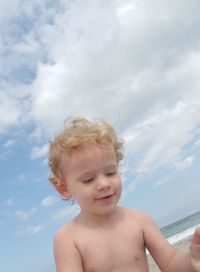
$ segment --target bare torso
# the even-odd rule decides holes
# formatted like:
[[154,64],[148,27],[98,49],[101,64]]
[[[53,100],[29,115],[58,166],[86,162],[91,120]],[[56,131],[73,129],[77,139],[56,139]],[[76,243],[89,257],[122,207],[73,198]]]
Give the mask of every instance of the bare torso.
[[120,216],[113,222],[109,224],[101,226],[87,226],[81,223],[77,220],[71,222],[72,234],[74,240],[81,257],[83,269],[84,272],[134,272],[147,272],[148,270],[147,262],[144,248],[144,244],[142,223],[137,215],[137,212],[132,212],[130,217],[130,211],[125,209],[120,209]]
[[81,214],[58,230],[55,237],[54,246],[54,250],[57,272],[128,272],[148,272],[147,258],[145,252],[145,244],[151,255],[157,264],[161,271],[194,271],[191,265],[189,254],[179,254],[166,240],[152,219],[144,213],[139,211],[120,208],[117,208],[108,218],[99,216],[95,219],[93,214],[92,218]]

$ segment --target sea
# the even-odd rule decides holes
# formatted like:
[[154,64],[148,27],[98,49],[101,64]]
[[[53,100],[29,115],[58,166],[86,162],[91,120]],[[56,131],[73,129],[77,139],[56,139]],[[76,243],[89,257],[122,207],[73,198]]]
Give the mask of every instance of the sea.
[[172,244],[174,244],[192,235],[197,227],[200,226],[200,212],[197,212],[193,214],[179,220],[162,228],[161,227],[161,231],[168,241]]

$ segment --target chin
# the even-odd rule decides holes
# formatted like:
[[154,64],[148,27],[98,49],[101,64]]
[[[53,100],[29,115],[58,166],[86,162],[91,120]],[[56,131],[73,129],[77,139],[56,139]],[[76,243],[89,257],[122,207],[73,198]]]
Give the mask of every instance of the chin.
[[101,215],[107,215],[113,212],[117,209],[117,205],[115,205],[115,206],[103,209],[99,210],[97,213]]

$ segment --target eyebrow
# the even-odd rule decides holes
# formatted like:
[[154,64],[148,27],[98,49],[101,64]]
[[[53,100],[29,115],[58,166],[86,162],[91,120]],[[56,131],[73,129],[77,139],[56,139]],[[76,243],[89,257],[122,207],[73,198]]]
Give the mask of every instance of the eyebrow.
[[117,169],[118,168],[117,164],[111,164],[107,166],[106,165],[105,169],[111,169],[112,168]]

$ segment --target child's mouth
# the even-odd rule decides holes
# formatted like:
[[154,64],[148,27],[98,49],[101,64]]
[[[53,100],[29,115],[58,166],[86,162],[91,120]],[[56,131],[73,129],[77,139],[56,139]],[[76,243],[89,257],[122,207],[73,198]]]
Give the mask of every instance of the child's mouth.
[[113,197],[114,193],[112,194],[107,195],[100,197],[98,197],[97,200],[105,200],[109,199]]

